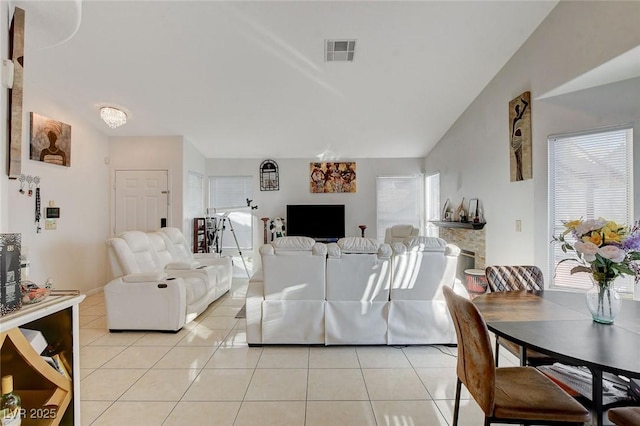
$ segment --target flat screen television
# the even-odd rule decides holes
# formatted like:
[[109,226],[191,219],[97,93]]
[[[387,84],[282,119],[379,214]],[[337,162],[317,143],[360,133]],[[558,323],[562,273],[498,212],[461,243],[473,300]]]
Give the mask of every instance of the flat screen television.
[[336,240],[345,236],[345,205],[319,204],[313,204],[311,205],[287,205],[285,228],[286,235],[291,236],[307,236],[323,242]]

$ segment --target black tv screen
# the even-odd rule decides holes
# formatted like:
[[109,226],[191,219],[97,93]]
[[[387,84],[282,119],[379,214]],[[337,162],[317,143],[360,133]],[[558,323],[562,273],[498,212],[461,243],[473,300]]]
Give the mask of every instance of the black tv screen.
[[345,236],[345,205],[313,204],[315,205],[287,205],[286,219],[285,226],[286,235],[291,236],[305,236],[313,238],[319,241],[331,241],[336,240]]

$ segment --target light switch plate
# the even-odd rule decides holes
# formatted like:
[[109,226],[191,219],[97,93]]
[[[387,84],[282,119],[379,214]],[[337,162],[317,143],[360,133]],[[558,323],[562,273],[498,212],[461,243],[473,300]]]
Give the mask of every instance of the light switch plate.
[[45,230],[56,230],[57,228],[57,220],[53,219],[46,219],[45,222]]

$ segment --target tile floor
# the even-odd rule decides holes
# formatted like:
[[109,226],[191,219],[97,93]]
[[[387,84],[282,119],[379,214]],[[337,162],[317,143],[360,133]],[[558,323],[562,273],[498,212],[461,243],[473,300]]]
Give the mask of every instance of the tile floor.
[[[456,349],[442,346],[389,347],[371,346],[324,347],[320,346],[285,346],[250,348],[246,345],[244,320],[233,318],[244,303],[247,279],[235,279],[231,291],[213,304],[200,316],[178,333],[144,332],[109,333],[107,329],[103,294],[89,295],[80,306],[81,425],[214,425],[218,426],[269,425],[350,425],[436,426],[451,424],[455,386]],[[460,425],[482,425],[482,412],[464,390]],[[501,358],[500,365],[516,364],[515,357]]]

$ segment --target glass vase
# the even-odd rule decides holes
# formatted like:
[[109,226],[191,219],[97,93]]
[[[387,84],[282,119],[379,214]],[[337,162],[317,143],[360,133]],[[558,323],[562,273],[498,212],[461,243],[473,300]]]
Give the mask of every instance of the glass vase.
[[587,305],[592,315],[593,321],[604,324],[612,324],[619,313],[621,309],[622,302],[619,294],[610,280],[603,282],[595,282],[593,287],[586,292],[586,299]]

